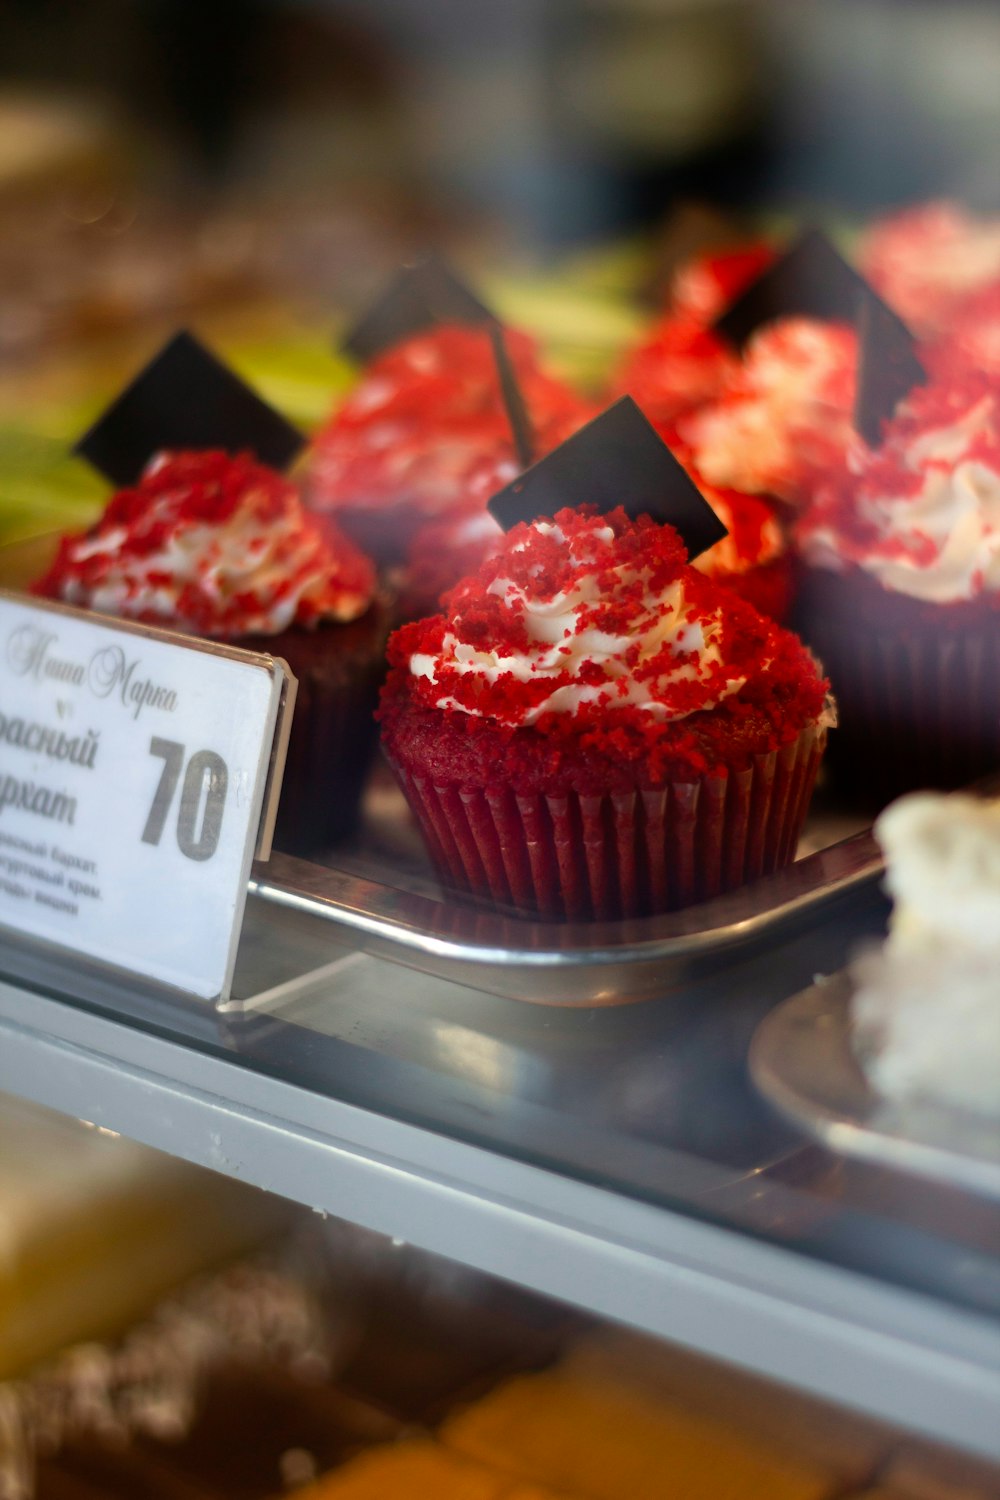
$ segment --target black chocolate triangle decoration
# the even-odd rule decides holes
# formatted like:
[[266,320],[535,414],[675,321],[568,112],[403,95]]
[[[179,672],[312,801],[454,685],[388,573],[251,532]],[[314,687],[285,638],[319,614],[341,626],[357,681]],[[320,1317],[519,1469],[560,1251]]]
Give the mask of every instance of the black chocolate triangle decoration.
[[692,560],[727,535],[727,529],[679,462],[631,397],[625,395],[491,498],[487,508],[506,532],[520,522],[553,515],[561,508],[589,503],[603,514],[621,505],[631,518],[646,514],[659,523],[672,525],[680,534]]
[[220,449],[233,453],[250,450],[262,463],[283,471],[305,443],[305,437],[187,331],[177,333],[143,369],[74,446],[74,450],[119,487],[136,483],[151,458],[161,451]]
[[342,341],[342,348],[357,361],[365,363],[394,344],[443,322],[479,326],[496,322],[495,316],[456,274],[440,256],[432,255],[401,267],[379,297]]
[[534,436],[530,419],[524,399],[505,340],[504,331],[500,324],[493,322],[489,330],[501,393],[513,437],[516,456],[522,469],[528,468],[534,460]]
[[853,269],[821,231],[810,229],[738,296],[713,324],[714,331],[740,350],[759,327],[778,318],[800,316],[827,321],[855,322],[862,298],[876,295],[865,280]]
[[853,269],[819,230],[809,230],[730,305],[714,324],[714,331],[740,349],[760,326],[781,317],[798,316],[848,323],[856,328],[859,339],[858,385],[853,417],[854,426],[871,446],[879,441],[882,422],[890,416],[900,398],[927,377],[915,353],[916,342],[906,325],[860,274]]
[[870,447],[877,447],[881,441],[883,423],[891,417],[900,400],[917,385],[926,383],[927,374],[916,353],[916,341],[902,322],[876,297],[864,299],[857,319],[858,345],[857,386],[852,424]]

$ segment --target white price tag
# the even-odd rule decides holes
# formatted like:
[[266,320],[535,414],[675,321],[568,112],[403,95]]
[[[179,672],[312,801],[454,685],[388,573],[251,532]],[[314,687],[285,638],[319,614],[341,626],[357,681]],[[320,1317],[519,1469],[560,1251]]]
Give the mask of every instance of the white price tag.
[[228,996],[265,790],[272,805],[280,783],[283,742],[278,723],[284,698],[290,718],[295,685],[282,661],[30,600],[0,591],[0,924],[209,999]]

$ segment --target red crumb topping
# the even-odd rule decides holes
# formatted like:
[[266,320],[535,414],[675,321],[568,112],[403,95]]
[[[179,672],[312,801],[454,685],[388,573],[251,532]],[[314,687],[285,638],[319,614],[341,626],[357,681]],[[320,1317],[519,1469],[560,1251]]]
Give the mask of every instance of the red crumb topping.
[[743,494],[737,491],[715,488],[699,481],[701,492],[728,528],[728,536],[699,558],[700,570],[718,579],[721,573],[742,572],[773,559],[783,548],[776,506],[758,496]]
[[[368,367],[361,382],[316,437],[310,461],[309,498],[314,508],[334,510],[359,506],[374,507],[406,503],[429,515],[442,512],[465,497],[470,470],[485,457],[497,462],[515,459],[510,426],[500,389],[491,340],[485,329],[446,325],[415,336],[380,354]],[[546,452],[589,418],[590,410],[562,383],[540,369],[535,343],[523,333],[507,330],[506,344],[532,423],[537,451]]]
[[136,485],[113,494],[98,522],[87,532],[63,538],[53,565],[32,591],[149,623],[170,624],[197,633],[227,637],[316,624],[319,620],[355,618],[375,596],[374,566],[329,522],[305,513],[295,486],[248,454],[233,456],[221,451],[185,451],[158,456]]
[[[443,734],[442,755],[462,763],[478,785],[481,774],[472,770],[479,749],[492,767],[499,756],[525,787],[556,777],[568,754],[633,785],[637,775],[651,784],[675,776],[746,764],[749,756],[790,742],[822,713],[826,685],[799,641],[690,566],[678,533],[647,518],[630,521],[621,508],[603,517],[586,507],[561,511],[553,520],[563,537],[521,524],[508,534],[499,553],[443,599],[443,613],[401,628],[389,641],[390,676],[381,712],[389,752],[397,733]],[[449,636],[472,649],[523,660],[539,650],[519,609],[505,603],[505,590],[490,591],[496,581],[506,580],[536,599],[550,600],[587,581],[587,602],[579,604],[574,635],[587,631],[635,638],[620,657],[655,703],[660,679],[669,677],[670,718],[623,699],[622,679],[608,676],[599,658],[577,661],[575,672],[546,673],[544,682],[500,670],[494,681],[455,669],[448,645]],[[682,651],[675,637],[653,654],[639,654],[654,599],[653,614],[674,610],[677,584],[683,584],[683,626],[702,621],[716,630],[717,652]],[[558,689],[585,684],[598,691],[571,711],[544,711],[531,725],[525,720]],[[435,680],[412,673],[413,657],[435,657]],[[741,677],[746,683],[716,702]],[[460,706],[439,707],[442,698]]]
[[[939,557],[940,543],[921,528],[918,518],[907,526],[905,514],[894,514],[891,532],[879,518],[878,501],[913,502],[923,495],[928,478],[935,470],[949,474],[958,463],[976,462],[1000,474],[1000,380],[985,373],[966,373],[963,377],[915,388],[884,427],[883,442],[877,450],[869,450],[858,440],[836,474],[820,487],[798,527],[799,546],[806,551],[817,531],[835,537],[846,561],[860,561],[873,552],[884,559],[905,559],[917,566],[931,566]],[[921,440],[936,432],[967,426],[966,439],[941,457],[931,443],[921,452]]]

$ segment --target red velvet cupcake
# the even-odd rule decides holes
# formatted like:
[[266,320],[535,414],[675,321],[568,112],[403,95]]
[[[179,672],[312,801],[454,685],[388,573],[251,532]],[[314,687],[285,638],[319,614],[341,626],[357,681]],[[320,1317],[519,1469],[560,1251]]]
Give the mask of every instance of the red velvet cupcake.
[[882,799],[914,786],[957,786],[1000,766],[1000,381],[981,374],[915,388],[885,428],[882,446],[874,452],[857,441],[841,476],[820,490],[797,530],[804,564],[797,624],[828,668],[842,710],[836,762]]
[[[509,419],[501,392],[491,338],[486,327],[440,325],[398,343],[372,361],[359,385],[316,437],[308,462],[307,497],[310,508],[333,515],[341,527],[383,565],[403,563],[417,528],[462,509],[468,500],[470,477],[481,462],[515,462]],[[537,453],[543,453],[584,423],[590,411],[569,389],[541,369],[534,342],[521,332],[506,332],[506,346],[531,420]]]
[[498,554],[446,596],[443,614],[401,628],[389,641],[391,671],[382,698],[383,743],[444,882],[519,914],[579,920],[639,916],[705,899],[787,863],[794,854],[830,722],[824,681],[801,643],[687,564],[684,547],[674,529],[585,507],[512,529]]
[[299,684],[275,835],[276,845],[296,854],[317,851],[344,834],[355,820],[363,780],[374,749],[372,715],[383,670],[382,650],[388,626],[388,607],[377,597],[373,564],[330,524],[305,512],[293,484],[247,455],[232,457],[220,450],[161,454],[150,463],[136,486],[115,493],[97,524],[84,534],[64,538],[54,564],[34,592],[103,613],[220,640],[286,659]]

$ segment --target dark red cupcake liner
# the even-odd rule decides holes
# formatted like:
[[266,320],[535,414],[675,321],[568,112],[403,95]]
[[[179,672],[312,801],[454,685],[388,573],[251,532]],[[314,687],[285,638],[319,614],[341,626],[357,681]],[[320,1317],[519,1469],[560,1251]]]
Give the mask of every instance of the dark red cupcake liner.
[[361,795],[377,745],[377,726],[373,715],[385,670],[384,645],[389,625],[389,608],[380,602],[361,621],[323,627],[315,631],[290,630],[277,637],[238,642],[285,659],[299,682],[274,833],[274,847],[301,857],[320,853],[352,833],[358,819]]
[[1000,768],[1000,612],[980,626],[952,628],[925,623],[897,629],[863,620],[857,627],[841,612],[829,619],[813,615],[802,621],[802,631],[830,679],[838,705],[838,732],[830,755],[833,772],[841,781],[853,783],[880,802],[917,787],[955,789]]
[[783,866],[793,860],[825,745],[826,728],[810,727],[784,749],[756,756],[747,770],[614,794],[520,795],[506,787],[472,788],[436,783],[395,747],[394,770],[418,822],[440,878],[447,885],[519,915],[568,920],[616,919],[667,911],[708,899]]

